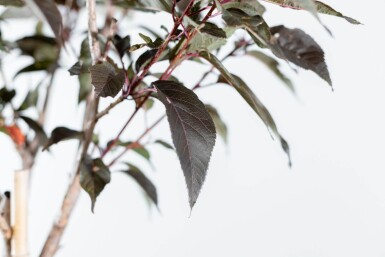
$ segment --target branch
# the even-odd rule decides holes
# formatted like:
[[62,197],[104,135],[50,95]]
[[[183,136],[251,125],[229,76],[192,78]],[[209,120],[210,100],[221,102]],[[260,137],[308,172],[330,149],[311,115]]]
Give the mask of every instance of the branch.
[[[59,246],[63,234],[78,199],[81,190],[80,183],[80,166],[86,156],[92,137],[95,126],[97,121],[96,117],[99,103],[99,98],[95,98],[95,93],[92,91],[87,99],[87,104],[83,122],[83,127],[85,134],[82,150],[79,157],[74,177],[67,191],[61,206],[61,212],[56,222],[53,226],[45,243],[41,252],[40,257],[50,257],[54,256]],[[101,53],[98,38],[98,30],[96,20],[96,5],[95,0],[87,0],[86,5],[88,12],[88,34],[92,60],[93,64],[97,63]]]
[[58,248],[64,231],[67,225],[69,219],[79,196],[80,192],[80,187],[79,176],[80,175],[76,174],[70,185],[62,203],[60,216],[51,229],[45,244],[39,257],[49,257],[54,256]]

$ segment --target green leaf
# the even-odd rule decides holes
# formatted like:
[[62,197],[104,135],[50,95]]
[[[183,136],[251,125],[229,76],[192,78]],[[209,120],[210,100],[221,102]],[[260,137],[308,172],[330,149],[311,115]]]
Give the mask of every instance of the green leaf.
[[199,55],[211,63],[221,74],[221,76],[218,82],[224,82],[229,84],[234,87],[237,91],[262,120],[265,124],[274,134],[280,141],[283,149],[287,154],[289,159],[289,165],[291,165],[290,157],[289,148],[286,142],[280,134],[274,120],[267,109],[242,79],[235,75],[230,73],[225,67],[215,56],[208,52],[201,52]]
[[277,61],[273,58],[259,51],[250,51],[246,53],[260,61],[267,67],[284,83],[285,83],[292,92],[296,92],[293,85],[290,79],[289,79],[283,74],[279,68],[279,62]]
[[17,110],[19,112],[23,111],[31,107],[36,107],[38,99],[39,93],[39,87],[37,87],[33,90],[28,92],[24,100],[20,106]]
[[266,11],[265,7],[262,5],[256,0],[242,0],[237,2],[235,1],[222,4],[223,8],[228,9],[232,8],[239,9],[246,13],[250,16],[261,15]]
[[318,13],[320,13],[335,16],[342,18],[343,18],[350,23],[358,25],[358,24],[362,24],[360,22],[354,19],[347,16],[345,16],[341,13],[337,11],[331,7],[319,1],[315,1],[315,3]]
[[202,32],[210,35],[215,37],[222,38],[227,38],[226,32],[221,28],[219,28],[216,24],[212,23],[206,22],[202,28],[199,30]]
[[[134,142],[134,143],[132,141],[128,141],[126,142],[118,142],[118,145],[121,146],[126,147],[129,145],[134,144],[134,145],[132,148],[133,151],[145,159],[150,162],[151,157],[149,152],[144,146],[139,143]],[[112,141],[108,142],[110,143],[111,142],[112,144]]]
[[108,168],[101,159],[93,159],[93,161],[90,157],[86,157],[81,164],[80,171],[80,184],[83,189],[88,193],[91,199],[91,209],[93,213],[95,204],[97,198],[111,179],[110,172]]
[[323,24],[318,15],[317,8],[317,7],[314,0],[270,0],[268,1],[272,3],[279,4],[280,6],[289,7],[295,9],[302,9],[307,11],[312,14],[321,25],[331,34],[330,30]]
[[145,148],[142,146],[140,147],[136,147],[132,149],[135,152],[139,155],[146,159],[146,160],[150,161],[151,157],[149,151]]
[[126,164],[130,167],[129,168],[128,170],[121,171],[124,173],[128,175],[135,180],[148,196],[157,207],[158,203],[158,199],[156,187],[154,185],[144,174],[139,168],[131,164]]
[[222,17],[226,24],[233,27],[242,28],[246,30],[257,44],[261,47],[271,47],[271,36],[269,27],[260,14],[255,15],[251,16],[249,15],[241,9],[235,8],[231,8],[227,9],[221,8],[223,9],[222,13]]
[[139,36],[144,40],[146,44],[152,43],[152,39],[149,37],[141,33],[139,33]]
[[58,58],[59,53],[59,49],[55,40],[55,38],[43,36],[44,35],[35,35],[33,36],[28,36],[17,40],[16,43],[19,48],[24,55],[28,55],[34,58],[36,62],[51,62],[51,63],[55,62]]
[[285,27],[281,25],[281,26],[272,27],[271,31],[274,35],[278,45],[279,45],[281,51],[277,52],[272,52],[277,56],[284,59],[289,61],[307,70],[310,70],[314,72],[323,79],[332,87],[332,82],[325,61],[324,57],[324,53],[322,49],[315,40],[303,31],[299,29],[290,29]]
[[154,100],[150,98],[149,97],[143,105],[142,108],[146,111],[148,111],[153,108],[154,102]]
[[82,61],[79,61],[77,62],[72,66],[71,67],[68,71],[70,74],[70,76],[79,75],[86,73],[89,73],[88,69],[83,65]]
[[174,145],[176,149],[185,177],[188,190],[190,207],[193,208],[205,179],[212,151],[215,144],[216,135],[215,126],[211,117],[204,105],[193,91],[176,82],[158,80],[152,84],[157,89],[159,100],[165,105]]
[[114,65],[106,61],[102,62],[102,63],[94,65],[89,68],[91,75],[91,82],[94,87],[96,96],[99,97],[115,97],[123,87],[125,80],[125,73],[123,70],[119,69]]
[[57,7],[54,1],[50,0],[27,0],[26,2],[27,4],[33,11],[38,12],[37,9],[41,12],[51,28],[55,36],[57,42],[61,45],[63,44],[63,37],[62,33],[63,29],[62,18],[60,12]]
[[[92,65],[91,50],[90,51],[89,41],[88,37],[85,37],[82,42],[81,45],[79,58],[79,62],[82,64],[83,68],[84,69],[88,70]],[[100,47],[100,49],[105,49],[106,45],[106,40],[102,35],[98,34],[98,39]]]
[[228,130],[226,125],[221,118],[217,110],[213,106],[209,105],[204,105],[211,116],[215,125],[217,133],[219,134],[225,143],[227,143],[228,135]]
[[0,5],[7,6],[12,6],[21,7],[25,5],[25,2],[22,0],[1,0],[0,3]]
[[226,39],[235,31],[230,28],[225,28],[223,29],[218,27],[214,24],[206,23],[204,27],[199,30],[200,33],[197,33],[192,39],[189,44],[188,49],[188,53],[196,52],[202,50],[214,51],[215,50],[226,44],[227,40]]
[[156,40],[154,41],[149,37],[141,33],[139,33],[139,36],[146,42],[144,43],[133,45],[133,46],[129,48],[129,52],[132,52],[141,48],[145,46],[146,46],[152,49],[157,49],[163,44],[163,40],[160,38],[156,38]]
[[167,0],[156,0],[158,1],[150,0],[114,0],[114,4],[121,7],[129,9],[133,9],[141,11],[147,11],[152,12],[165,11],[171,13],[172,8],[171,3],[171,1]]
[[311,12],[314,16],[314,12],[335,16],[342,18],[343,18],[350,23],[355,24],[361,24],[360,22],[352,18],[345,16],[331,7],[319,1],[313,1],[313,5],[310,1],[292,0],[269,0],[270,4],[271,3],[277,4],[283,7],[287,7],[291,8],[295,10],[307,10]]
[[155,143],[159,144],[168,149],[173,150],[174,150],[173,146],[166,142],[162,140],[157,140],[153,143]]
[[43,150],[44,151],[54,144],[58,143],[65,140],[76,139],[82,139],[84,135],[83,131],[78,131],[66,128],[67,127],[56,127],[51,133],[51,135],[44,147]]
[[57,64],[56,63],[48,62],[34,62],[34,63],[23,68],[16,73],[14,77],[15,78],[21,74],[23,73],[27,73],[39,71],[43,71],[50,72],[56,68],[57,66]]
[[40,124],[38,123],[34,120],[28,117],[24,116],[19,116],[35,133],[37,138],[38,138],[40,146],[41,145],[45,145],[48,140],[47,136]]
[[79,103],[86,99],[92,89],[91,82],[91,77],[89,73],[83,73],[85,74],[81,74],[78,76],[79,84],[78,103]]

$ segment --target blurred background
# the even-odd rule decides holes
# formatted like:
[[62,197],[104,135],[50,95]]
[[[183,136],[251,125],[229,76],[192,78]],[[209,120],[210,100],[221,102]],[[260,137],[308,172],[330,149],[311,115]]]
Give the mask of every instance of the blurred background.
[[[141,188],[123,173],[115,172],[110,183],[97,200],[95,214],[91,214],[89,196],[83,192],[71,219],[57,256],[85,256],[90,257],[113,256],[158,257],[259,256],[270,257],[385,256],[385,150],[385,88],[385,39],[381,22],[385,5],[384,0],[354,1],[325,0],[325,2],[344,14],[360,21],[365,25],[353,25],[340,18],[321,15],[321,19],[333,32],[332,38],[309,13],[286,9],[264,2],[267,9],[265,19],[270,26],[282,24],[290,28],[298,27],[307,32],[322,46],[333,82],[334,91],[311,71],[298,70],[298,75],[283,61],[281,67],[295,84],[296,95],[289,91],[264,65],[249,57],[230,58],[224,62],[229,70],[243,78],[270,110],[281,132],[290,144],[293,164],[291,170],[287,164],[287,159],[277,142],[272,140],[264,125],[244,101],[233,89],[222,84],[197,91],[201,100],[216,107],[229,128],[229,139],[227,144],[218,138],[213,154],[206,181],[197,203],[190,214],[185,183],[176,153],[155,145],[149,147],[153,167],[135,155],[128,153],[127,158],[138,164],[157,186],[159,198],[159,210],[147,201]],[[37,255],[57,214],[73,170],[77,143],[69,141],[52,147],[50,152],[41,153],[34,169],[30,195],[30,242],[31,256]],[[45,131],[49,131],[58,126],[80,128],[84,105],[77,106],[78,81],[62,68],[56,77]],[[12,142],[0,133],[0,191],[12,189],[13,172],[21,168],[21,162]],[[141,42],[134,28],[139,23],[159,30],[161,23],[170,28],[172,20],[168,15],[135,13],[130,18],[121,21],[123,34],[133,34],[132,42]],[[123,104],[101,121],[97,128],[102,142],[107,142],[121,127],[133,106],[132,102]],[[3,38],[15,40],[33,31],[36,20],[11,21],[2,27]],[[176,70],[175,75],[188,86],[192,86],[209,67],[190,62]],[[9,80],[29,60],[15,53],[3,59]],[[14,82],[20,90],[26,90],[35,86],[43,74],[19,76]],[[140,114],[124,137],[130,139],[136,138],[144,127],[145,119]],[[171,142],[168,122],[164,122],[153,132],[152,137]],[[156,103],[147,120],[154,120],[165,111],[161,103]],[[64,53],[62,66],[69,68],[76,61],[73,55]],[[111,99],[103,99],[101,105],[106,107]],[[103,12],[97,18],[103,23]],[[160,71],[165,67],[160,65],[154,68]],[[78,31],[80,45],[82,31]]]

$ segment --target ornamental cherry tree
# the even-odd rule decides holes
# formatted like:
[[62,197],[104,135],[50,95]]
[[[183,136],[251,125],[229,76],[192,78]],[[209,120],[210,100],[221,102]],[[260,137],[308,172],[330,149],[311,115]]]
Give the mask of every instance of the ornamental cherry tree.
[[[187,186],[189,204],[192,210],[198,198],[206,176],[212,151],[218,136],[227,141],[227,128],[216,108],[201,101],[195,92],[210,86],[220,85],[231,87],[251,108],[286,154],[291,165],[289,145],[280,132],[272,116],[259,98],[240,76],[233,73],[223,64],[224,60],[247,55],[263,63],[290,90],[294,91],[293,84],[281,70],[281,65],[301,68],[315,73],[332,88],[332,82],[321,47],[310,35],[298,28],[291,28],[278,24],[270,24],[263,15],[273,5],[309,12],[330,35],[330,30],[321,21],[320,14],[338,17],[352,24],[361,24],[356,20],[344,15],[323,2],[310,0],[97,0],[0,0],[0,63],[2,82],[0,92],[0,130],[3,134],[0,140],[10,140],[21,159],[21,170],[15,172],[15,186],[13,191],[1,193],[1,207],[0,226],[3,233],[6,256],[27,256],[28,248],[26,244],[28,205],[28,180],[32,175],[36,159],[64,140],[78,140],[79,147],[71,182],[63,200],[58,219],[54,222],[40,253],[40,257],[52,257],[57,252],[61,239],[81,190],[85,191],[91,199],[91,211],[93,211],[98,197],[111,180],[111,172],[118,171],[123,172],[137,182],[155,206],[159,203],[156,188],[136,164],[125,158],[129,150],[150,161],[149,144],[157,144],[176,152]],[[75,129],[76,124],[70,127],[57,127],[50,131],[45,128],[47,112],[52,101],[51,88],[56,87],[54,80],[59,70],[65,70],[68,76],[76,76],[79,86],[77,103],[85,107],[82,129]],[[101,120],[108,115],[114,115],[113,110],[116,106],[129,101],[134,104],[126,110],[125,125],[117,128],[114,134],[106,135],[111,139],[105,144],[100,143],[96,132]],[[152,27],[138,26],[140,40],[133,40],[133,33],[121,28],[135,18],[134,12],[167,13],[172,25],[154,23]],[[153,109],[155,100],[163,106],[164,114],[146,126],[137,138],[127,138],[122,136],[138,115],[145,115]],[[35,31],[12,42],[1,35],[1,30],[26,17],[37,21]],[[205,68],[206,72],[190,83],[182,83],[173,71],[188,62],[193,62]],[[3,57],[14,53],[29,57],[31,63],[10,75]],[[34,81],[34,89],[25,93],[15,81],[18,76],[32,77],[36,72],[45,73],[42,81]],[[160,123],[169,121],[172,143],[148,136]],[[76,61],[70,63],[63,55],[71,55]],[[154,66],[162,64],[163,72],[156,72]],[[18,94],[24,94],[23,101],[16,101]],[[79,22],[86,15],[87,26]],[[98,104],[102,102],[109,103],[102,108]],[[16,207],[10,208],[11,197]]]

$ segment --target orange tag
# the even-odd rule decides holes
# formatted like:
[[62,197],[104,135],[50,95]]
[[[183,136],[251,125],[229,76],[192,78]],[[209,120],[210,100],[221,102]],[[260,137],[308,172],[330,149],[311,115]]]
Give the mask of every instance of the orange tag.
[[15,124],[14,124],[10,126],[5,126],[6,129],[11,138],[17,146],[19,146],[23,145],[25,141],[25,137],[23,133],[21,131],[19,127]]

